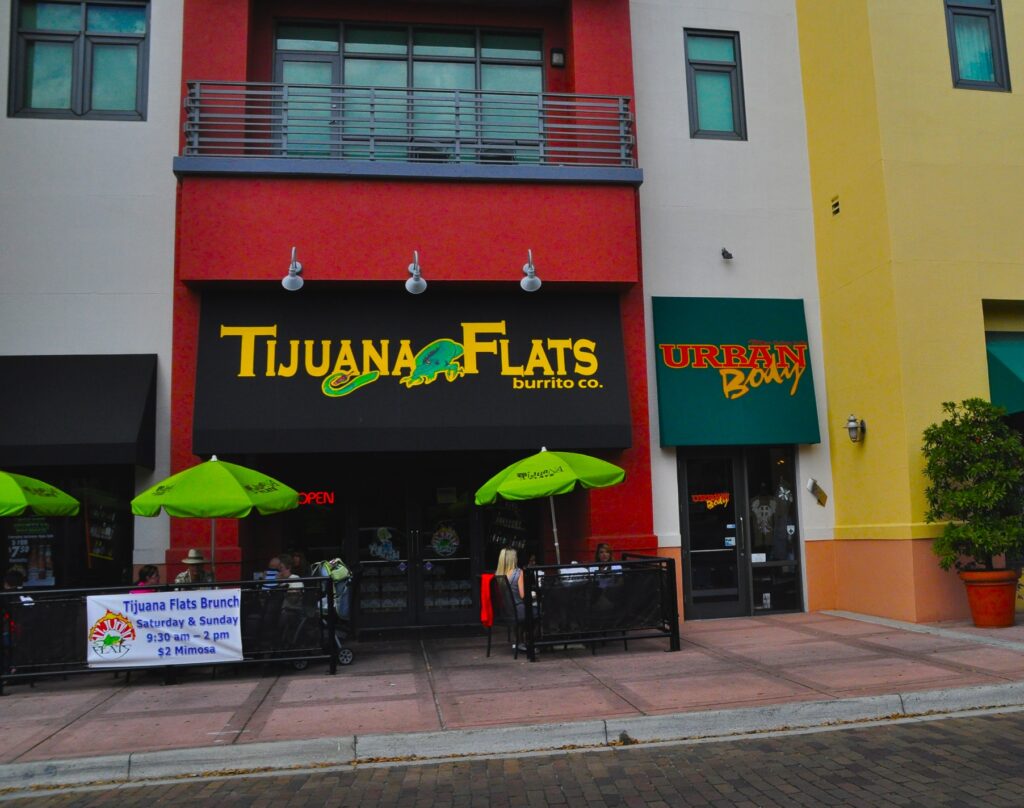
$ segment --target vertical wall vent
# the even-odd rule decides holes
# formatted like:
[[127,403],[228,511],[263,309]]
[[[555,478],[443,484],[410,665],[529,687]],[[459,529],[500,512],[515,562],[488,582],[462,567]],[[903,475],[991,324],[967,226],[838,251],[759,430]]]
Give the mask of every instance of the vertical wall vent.
[[831,199],[831,211],[833,216],[837,216],[840,212],[840,203],[839,198],[840,197],[836,196]]

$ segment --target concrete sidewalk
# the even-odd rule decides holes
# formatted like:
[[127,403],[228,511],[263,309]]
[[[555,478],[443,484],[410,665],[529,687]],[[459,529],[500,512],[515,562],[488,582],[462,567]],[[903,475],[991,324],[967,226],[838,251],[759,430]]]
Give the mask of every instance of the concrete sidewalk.
[[491,658],[485,658],[485,636],[436,637],[432,635],[355,644],[356,662],[331,678],[322,668],[298,672],[284,666],[210,674],[210,667],[188,670],[178,685],[165,687],[157,674],[134,673],[130,685],[106,672],[10,687],[0,706],[0,789],[260,770],[614,745],[623,743],[702,738],[1024,704],[1024,627],[983,631],[964,624],[921,626],[839,613],[816,613],[687,623],[682,626],[682,651],[668,654],[668,640],[610,643],[593,655],[583,648],[545,652],[537,663],[513,659],[507,643],[496,643]]

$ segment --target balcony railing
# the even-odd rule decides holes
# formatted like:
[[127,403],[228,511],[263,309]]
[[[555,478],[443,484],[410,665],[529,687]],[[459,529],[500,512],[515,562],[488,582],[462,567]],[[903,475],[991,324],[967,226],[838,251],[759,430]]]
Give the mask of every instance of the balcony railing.
[[187,88],[184,157],[274,157],[427,163],[506,164],[628,168],[636,167],[634,126],[629,97],[591,95],[419,89],[386,89],[365,87],[192,81]]

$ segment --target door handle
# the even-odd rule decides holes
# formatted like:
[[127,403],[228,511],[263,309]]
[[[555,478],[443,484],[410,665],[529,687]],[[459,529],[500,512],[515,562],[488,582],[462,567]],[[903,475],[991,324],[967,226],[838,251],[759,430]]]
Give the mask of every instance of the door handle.
[[739,555],[742,559],[746,555],[745,528],[743,516],[739,516],[737,522],[737,543]]

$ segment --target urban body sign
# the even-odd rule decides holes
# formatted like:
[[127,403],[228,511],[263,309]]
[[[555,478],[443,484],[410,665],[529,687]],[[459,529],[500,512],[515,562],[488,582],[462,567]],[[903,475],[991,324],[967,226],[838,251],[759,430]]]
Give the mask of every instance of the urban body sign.
[[492,295],[448,292],[421,298],[398,292],[320,292],[297,294],[204,292],[201,316],[193,451],[198,453],[400,451],[476,449],[533,449],[541,445],[577,448],[625,448],[631,444],[631,426],[618,298],[614,295]]
[[653,298],[656,369],[661,440],[662,446],[799,444],[820,442],[803,300],[724,298]]

